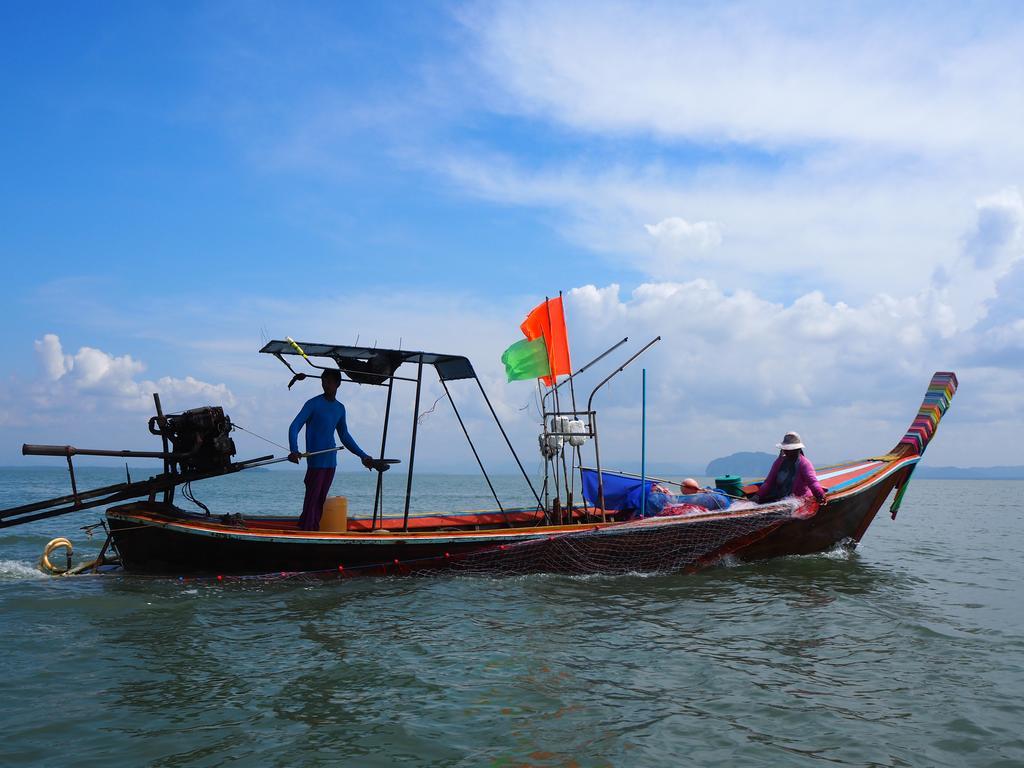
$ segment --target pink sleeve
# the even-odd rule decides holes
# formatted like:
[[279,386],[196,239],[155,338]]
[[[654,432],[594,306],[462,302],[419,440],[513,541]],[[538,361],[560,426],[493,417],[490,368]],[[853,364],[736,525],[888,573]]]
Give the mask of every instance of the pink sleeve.
[[806,486],[811,489],[816,499],[820,501],[825,497],[826,492],[819,482],[813,465],[807,457],[802,455],[799,462],[803,472]]

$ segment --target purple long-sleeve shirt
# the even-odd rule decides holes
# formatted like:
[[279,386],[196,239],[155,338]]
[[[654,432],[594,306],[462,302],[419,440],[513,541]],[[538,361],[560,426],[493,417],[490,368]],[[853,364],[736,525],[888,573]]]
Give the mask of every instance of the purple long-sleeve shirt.
[[[826,492],[818,480],[813,465],[807,457],[802,454],[797,458],[791,492],[792,496],[801,497],[812,495],[820,502],[825,498]],[[785,459],[784,455],[780,455],[773,464],[768,474],[757,492],[758,498],[763,498],[771,495],[777,474]]]

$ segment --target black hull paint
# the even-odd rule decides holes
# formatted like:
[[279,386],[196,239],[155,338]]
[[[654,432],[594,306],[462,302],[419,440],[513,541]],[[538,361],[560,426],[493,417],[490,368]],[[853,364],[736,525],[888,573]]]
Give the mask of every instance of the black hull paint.
[[114,543],[124,568],[131,572],[166,575],[219,574],[256,574],[337,570],[347,568],[354,571],[376,565],[393,566],[395,561],[406,562],[471,552],[486,547],[476,543],[453,543],[442,547],[426,544],[409,543],[401,539],[391,542],[326,543],[322,544],[246,541],[224,537],[206,536],[113,518],[108,518]]

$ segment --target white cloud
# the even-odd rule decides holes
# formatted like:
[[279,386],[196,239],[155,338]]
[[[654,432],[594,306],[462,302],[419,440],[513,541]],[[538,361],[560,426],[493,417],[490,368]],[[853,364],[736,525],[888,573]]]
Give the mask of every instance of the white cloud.
[[71,369],[74,361],[72,357],[64,355],[59,338],[53,334],[45,334],[43,338],[34,342],[37,357],[44,371],[46,378],[55,382]]
[[691,223],[678,216],[673,216],[664,219],[655,224],[645,224],[644,228],[654,240],[656,251],[674,259],[685,259],[693,254],[707,251],[720,245],[722,241],[721,229],[716,222],[702,221]]
[[[898,296],[915,293],[938,266],[951,269],[961,257],[964,236],[977,223],[976,201],[1002,186],[1003,173],[991,174],[956,164],[907,173],[893,169],[865,179],[852,179],[831,169],[803,165],[787,168],[766,179],[761,171],[740,168],[694,171],[622,167],[602,168],[575,165],[530,169],[506,157],[449,155],[439,159],[437,167],[468,192],[504,204],[548,208],[557,212],[564,237],[600,254],[614,266],[628,266],[646,276],[662,279],[687,279],[697,274],[760,292],[797,283],[798,291],[825,286],[851,299],[864,300],[878,292],[879,284]],[[715,222],[707,230],[709,246],[717,240],[712,232],[726,233],[713,248],[691,248],[685,259],[662,251],[645,225],[675,218],[688,222]],[[972,293],[967,300],[975,305],[986,296]]]
[[[965,366],[971,340],[966,334],[951,335],[942,318],[946,308],[926,294],[901,299],[880,295],[858,306],[829,301],[814,291],[788,303],[769,302],[749,291],[727,292],[708,280],[680,283],[648,283],[621,298],[619,286],[584,286],[569,292],[574,344],[595,349],[615,336],[628,334],[637,346],[660,334],[664,340],[635,365],[649,367],[648,415],[653,455],[660,460],[698,461],[739,450],[768,449],[789,429],[797,429],[812,445],[820,461],[872,455],[890,449],[912,418],[932,372]],[[638,369],[620,377],[620,390],[599,404],[620,406],[601,422],[603,434],[633,435],[638,419]],[[973,378],[967,371],[960,379],[966,391],[995,405],[989,418],[1008,418],[1016,407],[1006,395],[1013,375]],[[938,440],[930,453],[964,465],[1008,460],[994,447],[971,456],[963,455],[956,443]]]
[[135,385],[133,378],[136,374],[144,372],[145,367],[141,362],[133,360],[130,355],[112,356],[98,349],[83,346],[71,359],[71,364],[65,374],[77,390],[92,391],[98,394],[121,394],[132,390]]
[[1007,300],[1012,298],[1012,282],[1007,279],[1024,258],[1024,200],[1017,188],[1008,188],[997,193],[980,197],[975,203],[975,218],[961,239],[960,252],[947,269],[940,269],[932,278],[932,290],[937,299],[947,305],[958,328],[966,330],[974,326],[1000,302],[1005,306]]
[[[1024,71],[1017,65],[1024,42],[1024,18],[1007,5],[981,14],[967,6],[887,5],[830,4],[828,8],[747,3],[696,4],[595,2],[585,6],[528,2],[474,6],[460,15],[471,38],[470,57],[478,74],[478,107],[526,120],[540,138],[570,134],[583,151],[536,156],[515,148],[465,148],[429,153],[426,163],[472,194],[507,205],[549,208],[563,236],[651,279],[686,280],[698,275],[765,293],[791,297],[817,287],[861,303],[884,289],[897,296],[918,293],[924,275],[953,272],[966,246],[980,267],[1000,259],[1015,231],[1013,201],[981,200],[1024,179],[1024,99]],[[964,280],[946,303],[964,313],[961,328],[978,319],[972,310],[992,294]]]
[[236,402],[231,390],[224,384],[209,384],[189,376],[184,379],[166,376],[153,381],[137,379],[145,371],[145,365],[128,355],[115,356],[95,348],[83,346],[73,355],[65,354],[59,338],[56,334],[47,334],[35,343],[37,358],[44,372],[43,380],[35,383],[32,389],[33,400],[39,410],[68,409],[76,412],[147,411],[153,409],[152,394],[159,391],[163,404],[169,409],[194,406],[196,399],[229,406]]
[[1024,202],[1018,189],[1011,188],[978,200],[976,204],[977,220],[973,229],[965,238],[964,253],[977,269],[987,269],[1001,266],[1001,262],[1014,259],[1018,254],[1021,242],[1021,234],[1024,227]]
[[1013,351],[1019,354],[1024,352],[1024,317],[989,330],[986,334],[986,341],[992,346],[1004,353]]
[[717,223],[701,221],[692,224],[679,217],[669,217],[653,225],[648,224],[644,227],[652,237],[659,241],[675,247],[695,247],[701,250],[705,250],[721,244],[722,238],[720,229]]
[[1022,145],[1024,73],[1019,66],[1019,52],[1024,46],[1024,23],[1011,5],[1006,13],[977,14],[968,7],[946,4],[939,13],[931,4],[893,6],[833,3],[819,7],[741,2],[706,4],[596,2],[585,5],[532,2],[488,5],[465,17],[477,40],[477,60],[506,98],[501,108],[540,116],[578,130],[607,134],[628,133],[771,145],[816,142],[868,142],[906,150],[975,148],[984,143],[992,153],[1019,151]]

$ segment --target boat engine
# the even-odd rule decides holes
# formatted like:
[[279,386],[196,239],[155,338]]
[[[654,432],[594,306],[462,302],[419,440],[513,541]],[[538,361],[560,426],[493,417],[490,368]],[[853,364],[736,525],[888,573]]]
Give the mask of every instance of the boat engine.
[[[163,504],[171,504],[176,486],[184,485],[184,496],[206,509],[191,493],[190,482],[286,460],[267,456],[236,463],[231,460],[237,449],[229,434],[234,426],[221,407],[211,406],[197,408],[174,414],[163,414],[158,395],[154,395],[157,414],[148,420],[149,431],[163,440],[162,450],[150,451],[79,448],[69,445],[47,445],[23,444],[23,455],[51,456],[67,459],[72,493],[0,511],[0,529],[12,526],[136,498],[150,497],[151,502],[159,492],[164,495]],[[79,455],[127,458],[162,459],[165,471],[146,480],[133,481],[126,467],[126,482],[82,491],[78,488],[72,458]]]
[[164,416],[154,416],[149,421],[149,431],[155,435],[167,438],[173,446],[175,457],[172,462],[177,463],[181,472],[192,471],[215,471],[227,468],[236,452],[235,445],[229,434],[232,427],[230,419],[221,407],[207,406]]

